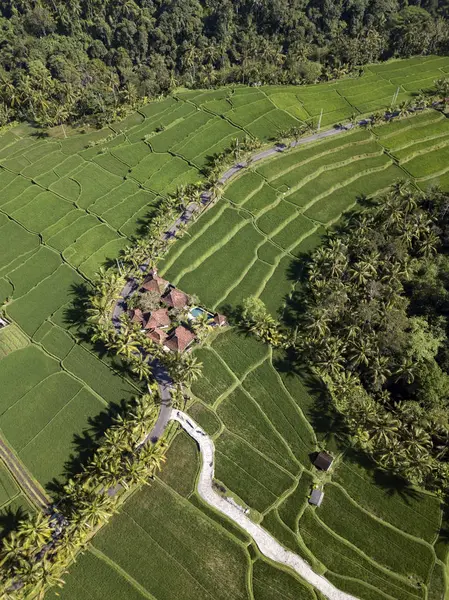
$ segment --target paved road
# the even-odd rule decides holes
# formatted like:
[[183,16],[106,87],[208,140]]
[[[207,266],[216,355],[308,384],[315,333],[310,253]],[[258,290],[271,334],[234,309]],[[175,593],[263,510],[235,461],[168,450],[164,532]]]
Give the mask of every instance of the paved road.
[[33,505],[34,505],[41,510],[45,510],[49,509],[51,502],[39,485],[32,479],[22,463],[4,442],[0,438],[0,457],[12,475]]
[[[310,135],[288,145],[280,144],[256,154],[246,161],[237,163],[231,167],[220,177],[219,182],[223,185],[236,176],[239,172],[250,164],[261,161],[284,151],[289,147],[295,147],[327,138],[352,129],[353,125],[343,126]],[[164,432],[170,418],[171,406],[170,388],[172,383],[166,370],[159,362],[153,361],[153,374],[159,386],[160,397],[162,401],[158,419],[154,427],[146,437],[145,441],[150,440],[154,442],[158,440]],[[162,238],[167,241],[175,238],[180,226],[186,225],[194,218],[196,214],[205,208],[211,201],[211,193],[205,190],[201,195],[201,203],[192,202],[185,209],[181,215],[164,233]],[[117,331],[120,329],[120,317],[126,308],[126,301],[139,287],[139,281],[133,278],[126,285],[121,292],[119,300],[113,309],[112,322]],[[139,267],[143,275],[148,266],[148,262]]]
[[236,503],[232,503],[215,492],[212,485],[214,476],[214,458],[215,450],[213,441],[193,420],[190,416],[173,408],[170,419],[179,422],[184,429],[198,444],[202,458],[202,464],[197,486],[200,497],[207,503],[228,517],[249,534],[255,542],[262,554],[274,561],[293,569],[298,575],[316,588],[327,598],[331,600],[356,600],[356,597],[339,590],[324,577],[314,572],[306,561],[296,554],[287,550],[259,524],[253,522]]

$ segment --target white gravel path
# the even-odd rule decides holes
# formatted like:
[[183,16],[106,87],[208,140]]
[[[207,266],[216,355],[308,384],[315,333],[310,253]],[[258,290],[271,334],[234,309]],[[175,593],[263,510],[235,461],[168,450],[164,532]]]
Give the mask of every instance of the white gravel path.
[[227,516],[250,535],[257,545],[262,554],[274,561],[291,568],[303,579],[308,582],[321,592],[325,597],[331,600],[357,600],[356,597],[339,590],[322,576],[315,573],[306,561],[293,552],[287,550],[259,524],[253,522],[235,503],[231,503],[214,491],[212,485],[214,474],[214,455],[215,451],[214,444],[210,437],[186,413],[172,408],[170,420],[178,421],[184,429],[198,444],[202,458],[202,464],[198,484],[198,493],[205,502]]

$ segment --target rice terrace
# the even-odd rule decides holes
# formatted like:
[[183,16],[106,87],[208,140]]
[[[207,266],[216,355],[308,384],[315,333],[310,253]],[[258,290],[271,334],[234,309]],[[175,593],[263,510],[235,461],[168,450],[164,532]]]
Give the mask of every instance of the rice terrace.
[[[386,464],[331,398],[333,367],[307,365],[301,354],[305,335],[303,322],[306,263],[327,238],[348,227],[348,221],[388,202],[388,193],[426,199],[449,192],[449,56],[420,56],[364,66],[361,74],[310,85],[231,85],[202,90],[181,88],[102,128],[57,126],[44,129],[24,122],[5,127],[0,136],[0,530],[5,545],[0,558],[3,598],[61,598],[65,600],[317,600],[352,597],[367,600],[442,600],[448,593],[448,543],[447,498],[426,470],[420,480]],[[269,557],[233,514],[264,529],[289,555],[297,555],[324,583],[324,591],[289,566]],[[228,516],[203,498],[200,471],[215,460],[210,489],[230,507]],[[112,447],[120,448],[120,460],[92,484],[94,471]],[[445,481],[447,441],[437,443],[440,481]],[[36,548],[18,551],[14,544],[27,530]],[[60,547],[74,526],[79,540],[64,553]],[[206,461],[201,440],[213,440],[214,456]],[[403,374],[390,371],[392,393],[397,391]],[[26,569],[15,566],[14,559],[33,556]],[[266,327],[251,325],[257,308]],[[446,98],[434,88],[438,80],[446,82]],[[424,349],[431,333],[425,327],[419,346]],[[351,370],[366,368],[354,358]],[[413,287],[411,304],[420,295]],[[384,429],[372,437],[388,437]],[[55,574],[56,555],[62,566]]]

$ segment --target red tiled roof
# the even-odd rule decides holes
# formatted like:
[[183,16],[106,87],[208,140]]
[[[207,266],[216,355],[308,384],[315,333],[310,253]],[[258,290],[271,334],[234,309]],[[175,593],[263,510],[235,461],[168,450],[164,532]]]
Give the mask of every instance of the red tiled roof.
[[178,308],[183,308],[187,305],[188,301],[188,296],[183,292],[175,288],[174,287],[166,296],[162,298],[162,301],[171,307]]
[[141,289],[148,291],[153,291],[161,294],[158,283],[155,280],[151,279],[146,281],[142,284]]
[[137,323],[144,324],[145,320],[145,317],[141,309],[137,308],[136,309],[132,309],[130,312],[131,322],[133,323]]
[[195,338],[195,334],[185,327],[181,325],[176,328],[174,334],[164,343],[169,349],[174,351],[183,352]]
[[145,327],[147,329],[155,329],[161,327],[166,327],[170,325],[171,321],[170,317],[166,308],[160,308],[152,312],[150,317]]
[[141,287],[148,291],[155,291],[160,294],[164,293],[165,290],[168,285],[168,281],[158,276],[157,274],[153,273],[145,280]]
[[220,326],[223,326],[227,324],[227,320],[225,316],[218,313],[215,313],[214,318],[214,322]]
[[150,338],[154,341],[160,344],[164,343],[167,337],[167,333],[165,331],[158,329],[154,329],[153,331],[147,332],[146,336]]

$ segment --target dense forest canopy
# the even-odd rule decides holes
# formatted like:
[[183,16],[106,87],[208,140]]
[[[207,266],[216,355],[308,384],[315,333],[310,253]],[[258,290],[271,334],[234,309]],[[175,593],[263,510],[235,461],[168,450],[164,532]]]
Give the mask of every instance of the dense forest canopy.
[[144,97],[155,97],[179,85],[204,87],[235,82],[298,83],[339,76],[356,65],[396,56],[447,52],[449,41],[449,6],[445,0],[262,0],[75,0],[3,0],[0,5],[0,125],[14,119],[27,119],[46,125],[89,118],[102,122],[122,114],[122,107],[132,106]]
[[344,417],[350,432],[359,445],[381,465],[413,482],[434,489],[446,490],[449,482],[449,194],[433,190],[423,195],[409,184],[397,184],[376,207],[351,222],[349,232],[331,237],[326,244],[315,251],[311,260],[304,300],[307,308],[301,316],[303,352],[327,385],[336,408]]

